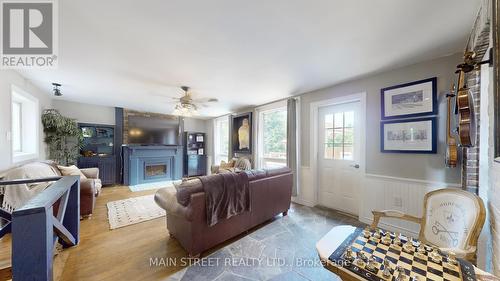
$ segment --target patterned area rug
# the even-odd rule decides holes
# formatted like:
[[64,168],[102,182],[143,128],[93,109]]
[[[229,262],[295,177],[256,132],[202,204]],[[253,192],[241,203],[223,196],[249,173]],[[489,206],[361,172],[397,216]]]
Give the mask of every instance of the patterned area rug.
[[175,183],[180,182],[178,183],[183,182],[180,180],[176,180],[172,181],[163,181],[151,183],[140,184],[132,186],[129,186],[129,188],[132,192],[136,192],[148,190],[157,189],[167,187],[174,184]]
[[147,196],[136,197],[123,200],[113,201],[107,203],[108,213],[108,220],[110,225],[110,229],[114,229],[123,227],[155,219],[166,215],[166,212],[154,202],[154,195],[145,195]]

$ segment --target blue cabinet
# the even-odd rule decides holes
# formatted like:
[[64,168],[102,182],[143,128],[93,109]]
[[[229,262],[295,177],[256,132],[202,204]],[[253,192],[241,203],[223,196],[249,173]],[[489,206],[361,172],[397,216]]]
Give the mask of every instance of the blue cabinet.
[[114,126],[110,125],[79,123],[79,127],[83,135],[83,145],[80,152],[80,156],[78,160],[78,168],[99,168],[99,177],[103,185],[111,185],[117,183],[117,156],[114,152],[115,138],[115,130]]
[[103,185],[112,185],[117,183],[116,178],[116,160],[114,156],[106,157],[101,157],[97,156],[91,157],[85,157],[81,156],[78,160],[78,168],[99,168],[99,177]]

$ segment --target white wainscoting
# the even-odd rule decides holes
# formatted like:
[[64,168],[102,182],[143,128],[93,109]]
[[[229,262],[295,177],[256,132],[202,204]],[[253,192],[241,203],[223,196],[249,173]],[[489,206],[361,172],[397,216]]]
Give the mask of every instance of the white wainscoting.
[[296,197],[292,197],[292,201],[299,204],[311,207],[314,207],[316,204],[316,190],[313,186],[312,176],[311,172],[311,168],[308,166],[301,166],[300,182],[298,196]]
[[[365,174],[360,189],[359,221],[369,224],[372,222],[371,210],[398,210],[416,216],[422,216],[423,208],[423,198],[426,193],[440,188],[451,187],[460,188],[460,184],[427,181],[414,179],[393,177],[371,174]],[[313,185],[311,168],[307,166],[301,166],[301,183],[298,197],[293,197],[292,201],[299,204],[312,207],[318,204],[316,194],[316,189]],[[417,224],[393,219],[382,219],[380,225],[383,228],[413,236],[417,236],[419,228]]]
[[[359,220],[368,224],[372,222],[371,210],[398,210],[418,217],[422,216],[423,208],[423,199],[425,194],[433,190],[448,187],[460,187],[459,184],[444,183],[404,178],[393,177],[370,174],[366,174],[361,187],[361,196]],[[394,219],[382,219],[380,225],[383,228],[401,232],[408,235],[417,236],[419,229],[417,224]]]

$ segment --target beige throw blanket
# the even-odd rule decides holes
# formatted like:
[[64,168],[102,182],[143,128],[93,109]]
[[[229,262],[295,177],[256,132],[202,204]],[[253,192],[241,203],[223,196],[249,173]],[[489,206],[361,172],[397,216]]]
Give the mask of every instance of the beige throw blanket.
[[[29,200],[49,186],[51,182],[44,183],[24,184],[3,186],[4,197],[2,204],[2,208],[10,212],[24,205]],[[56,168],[46,163],[40,162],[34,162],[12,169],[7,172],[2,180],[29,179],[44,178],[46,177],[59,176]]]
[[227,219],[231,217],[250,210],[250,202],[249,181],[246,173],[223,173],[221,174],[199,177],[200,181],[202,182],[205,193],[206,203],[207,223],[210,227],[214,225],[221,219]]

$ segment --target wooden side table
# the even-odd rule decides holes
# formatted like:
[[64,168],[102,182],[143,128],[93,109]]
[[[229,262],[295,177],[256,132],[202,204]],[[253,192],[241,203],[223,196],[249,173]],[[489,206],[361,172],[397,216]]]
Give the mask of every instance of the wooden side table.
[[[348,270],[340,266],[338,266],[329,260],[329,258],[336,249],[341,245],[344,240],[356,230],[356,227],[348,225],[344,225],[340,226],[337,226],[333,228],[316,243],[316,248],[319,255],[320,259],[325,267],[326,268],[340,277],[343,281],[350,281],[367,280],[360,276],[355,274]],[[500,281],[500,278],[496,277],[493,275],[483,271],[476,267],[474,267],[476,275],[477,280],[484,281],[492,281],[490,280]]]

